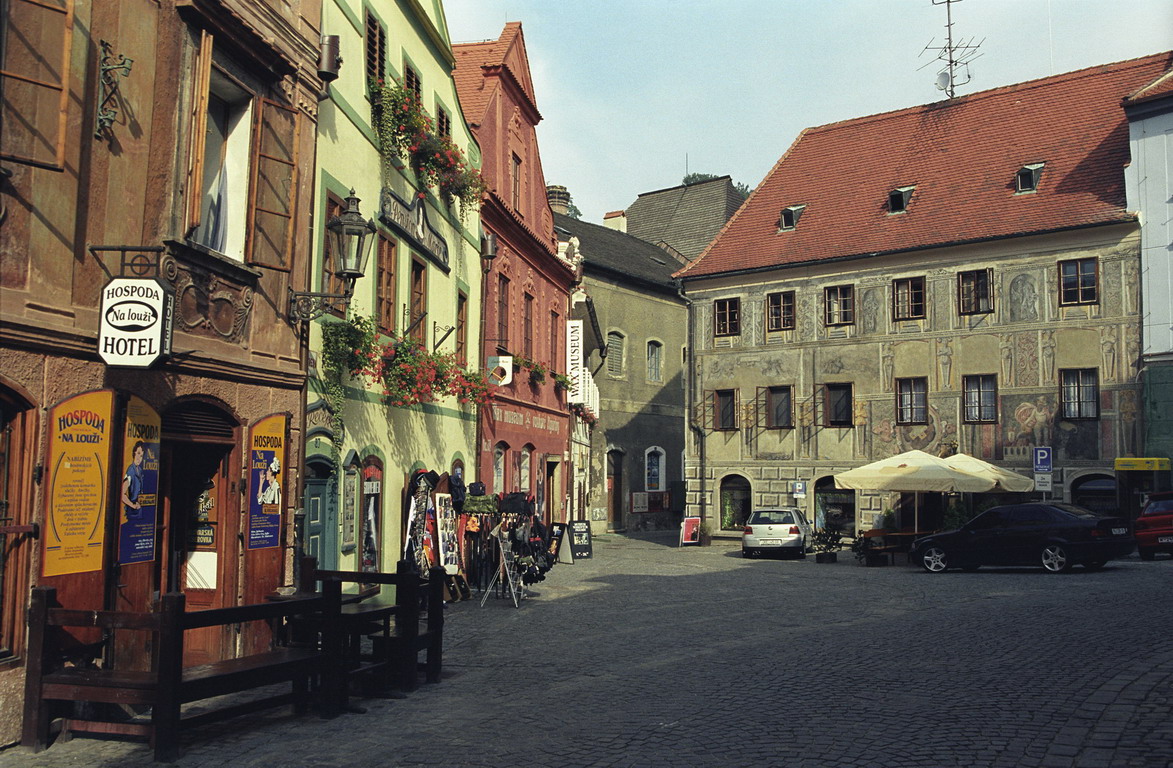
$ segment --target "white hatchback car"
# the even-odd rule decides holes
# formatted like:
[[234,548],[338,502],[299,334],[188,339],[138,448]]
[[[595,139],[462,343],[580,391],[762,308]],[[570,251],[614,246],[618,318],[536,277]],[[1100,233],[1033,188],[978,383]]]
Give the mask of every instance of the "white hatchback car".
[[809,548],[812,534],[812,529],[801,511],[793,506],[773,509],[759,510],[752,512],[743,531],[742,554],[748,558],[767,551],[791,554],[796,557],[803,557]]

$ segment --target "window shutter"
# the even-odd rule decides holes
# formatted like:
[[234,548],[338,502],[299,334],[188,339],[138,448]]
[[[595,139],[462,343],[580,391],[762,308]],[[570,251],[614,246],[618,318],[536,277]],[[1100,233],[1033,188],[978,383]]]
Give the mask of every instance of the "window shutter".
[[769,387],[756,387],[755,397],[751,404],[751,412],[746,422],[757,429],[761,429],[772,423],[769,420],[769,410],[770,406]]
[[0,4],[0,12],[5,15],[0,26],[0,158],[41,168],[63,171],[65,159],[64,142],[69,102],[68,89],[74,0],[9,0]]
[[280,269],[289,269],[289,255],[292,239],[292,225],[296,199],[297,135],[297,110],[268,99],[260,99],[252,162],[253,172],[250,207],[249,263]]
[[213,36],[205,31],[201,31],[199,50],[197,55],[194,77],[191,120],[191,131],[189,139],[189,165],[186,183],[187,205],[187,229],[189,233],[196,229],[200,223],[202,202],[202,185],[208,106],[213,48]]
[[704,396],[694,407],[693,419],[695,424],[704,431],[708,432],[713,430],[716,404],[715,391],[706,391]]

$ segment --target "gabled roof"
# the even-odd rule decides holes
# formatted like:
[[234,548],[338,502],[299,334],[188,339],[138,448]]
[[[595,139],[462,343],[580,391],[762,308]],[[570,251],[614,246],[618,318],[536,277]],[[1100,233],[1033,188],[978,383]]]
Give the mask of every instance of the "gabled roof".
[[676,293],[672,274],[681,264],[658,247],[648,242],[611,228],[572,218],[563,214],[554,213],[554,223],[560,237],[577,236],[587,272],[593,267],[610,273],[619,280],[626,277],[666,292]]
[[[1173,53],[1167,52],[976,93],[946,101],[805,129],[703,255],[677,274],[686,279],[731,272],[763,270],[788,265],[912,250],[1136,220],[1126,209],[1123,167],[1129,162],[1128,129],[1122,101],[1169,70]],[[1015,175],[1025,164],[1044,163],[1037,192],[1016,194]],[[887,194],[900,187],[914,187],[905,214],[888,213]],[[806,205],[794,230],[778,231],[781,209]]]
[[728,175],[711,180],[644,193],[627,209],[627,233],[653,243],[667,243],[690,260],[698,256],[716,235],[741,204],[742,198],[736,191]]
[[536,101],[520,22],[508,22],[497,40],[452,45],[456,61],[456,68],[453,74],[466,118],[472,124],[481,124],[491,93],[491,85],[487,82],[483,68],[500,68],[504,76],[511,78],[523,95],[526,103],[536,113]]

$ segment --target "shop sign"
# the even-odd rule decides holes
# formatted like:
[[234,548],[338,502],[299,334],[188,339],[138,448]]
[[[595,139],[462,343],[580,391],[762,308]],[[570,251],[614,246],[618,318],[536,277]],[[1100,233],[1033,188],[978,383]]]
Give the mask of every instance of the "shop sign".
[[500,386],[506,386],[512,382],[513,374],[513,358],[510,354],[506,356],[491,356],[487,358],[487,368],[489,381],[495,385]]
[[1170,459],[1166,458],[1117,458],[1114,462],[1114,467],[1116,471],[1169,471],[1171,464]]
[[380,204],[380,217],[382,221],[396,230],[403,236],[418,250],[447,272],[449,268],[449,257],[448,246],[442,235],[432,226],[427,214],[427,205],[423,199],[413,198],[413,203],[408,203],[399,198],[391,189],[383,187]]
[[248,473],[249,481],[249,515],[247,549],[258,549],[280,546],[283,499],[281,479],[286,463],[285,451],[288,417],[284,414],[275,414],[260,420],[250,428]]
[[99,355],[108,366],[136,368],[145,368],[170,355],[174,313],[174,293],[156,278],[112,278],[102,290],[98,344]]
[[689,545],[699,545],[700,541],[700,536],[699,538],[701,517],[686,517],[682,519],[680,546]]
[[585,399],[583,342],[584,324],[582,320],[568,320],[567,325],[567,346],[568,378],[573,382],[568,393],[568,403],[582,403]]
[[632,492],[632,513],[644,513],[648,512],[648,492]]
[[575,559],[588,559],[592,557],[593,551],[590,522],[583,520],[577,520],[570,523],[572,553]]
[[144,401],[132,395],[127,403],[123,439],[123,460],[118,505],[121,511],[119,519],[118,562],[124,564],[153,561],[155,556],[158,484],[159,472],[161,421],[159,414]]
[[108,484],[112,446],[114,394],[111,389],[80,394],[61,402],[50,412],[49,435],[49,470],[46,499],[46,527],[42,565],[42,572],[45,577],[101,570],[102,566],[107,507],[110,491]]

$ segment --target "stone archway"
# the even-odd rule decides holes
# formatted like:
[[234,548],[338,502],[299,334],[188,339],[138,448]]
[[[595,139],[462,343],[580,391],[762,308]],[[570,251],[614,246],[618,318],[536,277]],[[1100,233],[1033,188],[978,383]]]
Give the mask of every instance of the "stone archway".
[[719,489],[719,497],[718,510],[720,517],[720,531],[739,531],[743,529],[749,516],[751,508],[752,491],[750,481],[741,475],[729,475],[722,478]]

